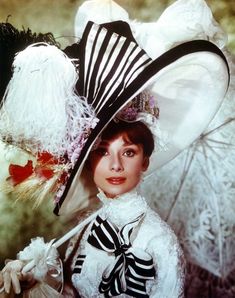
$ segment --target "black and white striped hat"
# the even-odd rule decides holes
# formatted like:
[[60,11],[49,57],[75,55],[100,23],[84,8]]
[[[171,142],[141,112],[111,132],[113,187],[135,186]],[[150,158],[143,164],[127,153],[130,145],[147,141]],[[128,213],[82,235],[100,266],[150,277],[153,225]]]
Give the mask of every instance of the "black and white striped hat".
[[59,200],[54,211],[57,214],[65,212],[73,208],[84,206],[84,201],[94,193],[88,182],[89,174],[84,178],[86,174],[82,173],[83,166],[94,143],[107,125],[127,103],[131,102],[136,96],[146,89],[153,93],[160,111],[159,124],[161,129],[167,136],[167,150],[155,151],[150,161],[150,166],[147,175],[170,160],[191,143],[203,132],[217,111],[226,93],[229,81],[229,70],[225,57],[218,47],[210,42],[203,40],[190,41],[179,45],[169,50],[153,61],[133,38],[129,25],[122,21],[98,25],[92,22],[88,22],[80,42],[64,50],[68,55],[79,59],[79,78],[77,84],[77,90],[79,95],[84,97],[93,108],[99,121],[89,135],[71,172],[62,195]]

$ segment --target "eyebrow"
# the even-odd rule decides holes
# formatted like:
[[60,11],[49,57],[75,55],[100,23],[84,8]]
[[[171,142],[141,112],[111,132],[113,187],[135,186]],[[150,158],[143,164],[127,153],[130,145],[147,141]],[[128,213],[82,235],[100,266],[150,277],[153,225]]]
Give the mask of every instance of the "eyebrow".
[[133,145],[137,146],[137,144],[130,142],[124,140],[124,146],[129,146]]

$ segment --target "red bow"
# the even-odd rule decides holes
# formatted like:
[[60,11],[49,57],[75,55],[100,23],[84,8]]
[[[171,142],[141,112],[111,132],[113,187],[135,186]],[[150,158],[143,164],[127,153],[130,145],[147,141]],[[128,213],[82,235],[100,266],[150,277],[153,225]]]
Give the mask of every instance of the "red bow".
[[19,184],[25,180],[32,175],[34,171],[33,168],[33,164],[32,160],[28,160],[27,164],[24,166],[22,166],[14,164],[10,164],[9,169],[10,178],[12,182],[13,186],[15,186],[18,184]]
[[53,167],[54,165],[58,164],[58,160],[54,158],[51,154],[47,152],[39,153],[39,154],[37,158],[37,163],[35,167],[33,167],[33,162],[32,160],[28,160],[27,164],[24,166],[22,166],[14,164],[10,164],[9,167],[9,172],[10,176],[9,178],[14,186],[15,186],[21,183],[31,176],[33,173],[48,180],[53,177],[54,172]]

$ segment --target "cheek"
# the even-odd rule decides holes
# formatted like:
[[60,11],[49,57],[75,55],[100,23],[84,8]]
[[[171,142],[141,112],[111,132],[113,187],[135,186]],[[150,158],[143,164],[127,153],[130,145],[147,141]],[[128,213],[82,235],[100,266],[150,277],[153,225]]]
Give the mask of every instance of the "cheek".
[[128,172],[133,174],[133,177],[136,176],[138,177],[141,176],[142,172],[144,171],[143,162],[138,160],[136,161],[130,162],[126,164],[126,168],[128,169]]
[[93,176],[93,177],[97,176],[96,177],[103,173],[105,170],[105,163],[104,159],[100,158],[92,158],[91,161],[91,168]]
[[99,166],[95,166],[97,167],[92,167],[92,175],[94,183],[99,186],[100,182],[100,177],[102,177],[102,172],[100,172]]

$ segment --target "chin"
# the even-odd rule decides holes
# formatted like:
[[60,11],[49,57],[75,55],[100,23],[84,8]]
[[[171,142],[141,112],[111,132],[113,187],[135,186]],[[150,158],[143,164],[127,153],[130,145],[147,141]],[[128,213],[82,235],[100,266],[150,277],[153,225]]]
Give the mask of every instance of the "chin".
[[114,191],[116,190],[110,191],[110,189],[106,192],[105,190],[104,192],[108,198],[112,199],[116,199],[114,198],[117,197],[126,193],[133,189],[133,188],[129,189],[118,190]]

